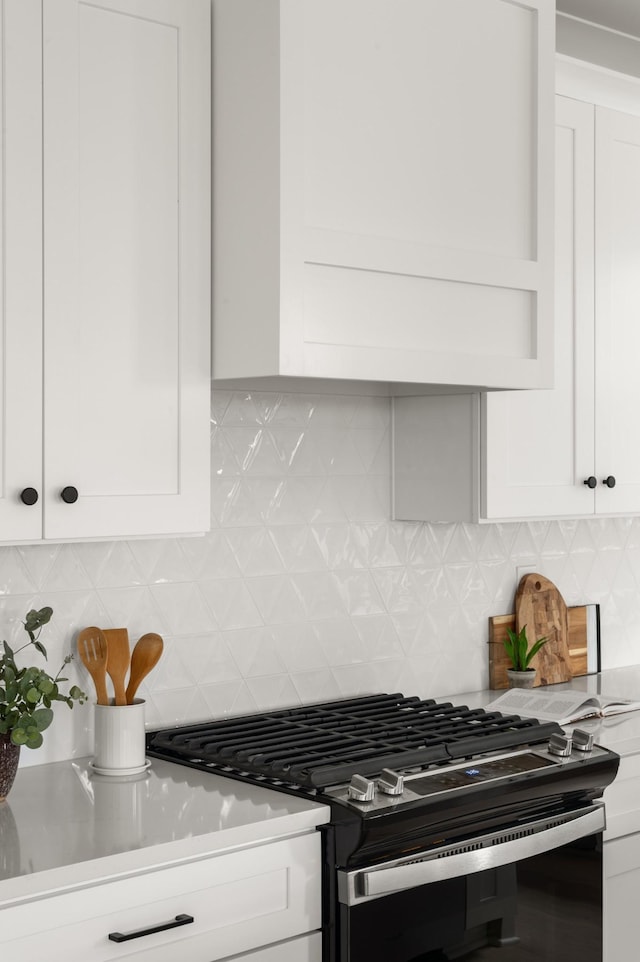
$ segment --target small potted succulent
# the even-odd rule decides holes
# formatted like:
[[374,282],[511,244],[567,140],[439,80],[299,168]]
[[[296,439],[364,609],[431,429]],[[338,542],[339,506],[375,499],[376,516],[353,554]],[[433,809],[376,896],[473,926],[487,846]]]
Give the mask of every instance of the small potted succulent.
[[506,669],[510,687],[532,688],[536,677],[536,669],[530,666],[531,661],[546,642],[547,637],[541,637],[529,646],[525,625],[518,633],[507,627],[508,638],[503,643],[508,656],[511,662],[511,668]]
[[61,683],[68,680],[60,675],[73,656],[67,656],[54,678],[40,667],[20,667],[15,657],[32,645],[45,660],[47,656],[45,647],[38,639],[43,626],[49,622],[53,613],[49,606],[38,610],[29,610],[22,625],[30,639],[15,651],[3,640],[3,653],[0,657],[0,802],[4,800],[13,782],[17,770],[21,745],[36,749],[44,743],[42,734],[53,722],[52,702],[63,701],[72,709],[74,701],[83,704],[87,696],[78,686],[72,686],[66,695],[60,688]]

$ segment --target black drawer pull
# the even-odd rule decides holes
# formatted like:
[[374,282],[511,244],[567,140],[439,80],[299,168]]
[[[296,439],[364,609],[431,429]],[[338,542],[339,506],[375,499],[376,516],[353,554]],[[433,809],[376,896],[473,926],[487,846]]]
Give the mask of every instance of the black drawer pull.
[[119,943],[124,942],[178,927],[194,922],[194,917],[186,914],[181,914],[176,916],[173,920],[153,926],[125,933],[117,932],[113,932],[108,935],[109,940]]

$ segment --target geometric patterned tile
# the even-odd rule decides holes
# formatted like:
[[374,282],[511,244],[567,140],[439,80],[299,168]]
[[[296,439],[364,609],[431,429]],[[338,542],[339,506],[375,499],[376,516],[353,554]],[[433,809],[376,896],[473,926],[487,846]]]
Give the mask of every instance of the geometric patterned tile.
[[199,588],[202,596],[220,628],[224,630],[248,628],[262,624],[262,618],[248,588],[246,581],[241,578],[212,580],[200,583]]
[[256,676],[281,674],[286,671],[284,664],[278,652],[277,645],[271,629],[264,626],[222,632],[229,653],[238,667],[239,675],[245,679]]
[[[55,612],[44,639],[52,665],[73,649],[78,630],[90,624],[128,627],[132,642],[145,631],[157,631],[166,639],[165,657],[143,684],[148,724],[160,725],[379,690],[397,690],[436,698],[482,687],[487,684],[487,617],[512,610],[518,565],[532,565],[556,583],[570,604],[601,603],[603,665],[616,668],[640,661],[640,518],[513,522],[484,525],[403,523],[390,520],[390,401],[382,397],[216,390],[211,402],[212,528],[204,537],[0,547],[0,636],[10,641],[22,635],[21,621],[29,607],[50,604]],[[67,758],[90,751],[91,705],[57,716],[41,750],[25,752],[24,765]],[[87,691],[91,683],[82,666],[73,663],[68,670]]]

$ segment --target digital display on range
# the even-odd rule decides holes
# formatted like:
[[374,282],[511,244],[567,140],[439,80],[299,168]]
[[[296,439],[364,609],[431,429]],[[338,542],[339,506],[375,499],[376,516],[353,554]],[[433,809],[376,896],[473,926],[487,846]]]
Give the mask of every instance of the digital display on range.
[[512,775],[516,775],[543,768],[553,766],[554,762],[531,753],[526,753],[520,755],[498,759],[465,768],[458,768],[450,770],[442,769],[409,781],[407,787],[417,794],[425,796]]

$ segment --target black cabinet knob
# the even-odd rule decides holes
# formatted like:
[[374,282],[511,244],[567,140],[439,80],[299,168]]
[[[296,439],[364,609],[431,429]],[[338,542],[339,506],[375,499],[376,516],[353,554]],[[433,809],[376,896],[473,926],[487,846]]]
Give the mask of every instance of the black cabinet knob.
[[39,495],[36,489],[32,487],[27,487],[21,491],[20,496],[21,501],[26,505],[30,506],[36,504],[38,500]]
[[61,492],[61,498],[64,502],[68,504],[72,504],[77,501],[79,496],[77,488],[70,486],[66,486]]
[[597,485],[597,480],[595,476],[591,476],[583,481],[583,484],[587,486],[591,489],[595,488]]
[[609,476],[605,479],[603,479],[602,483],[608,487],[611,488],[615,487],[616,483],[616,480],[614,476]]

